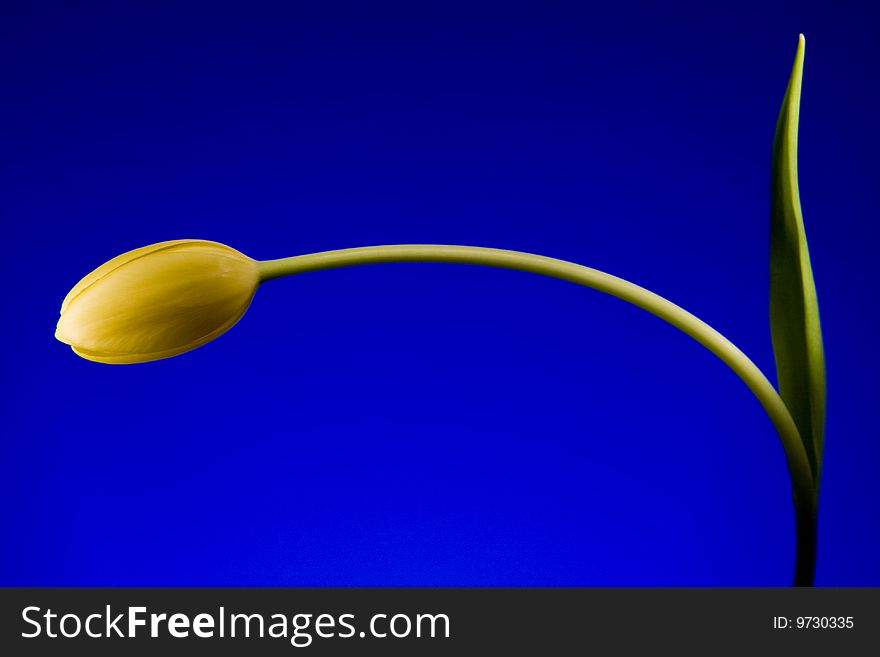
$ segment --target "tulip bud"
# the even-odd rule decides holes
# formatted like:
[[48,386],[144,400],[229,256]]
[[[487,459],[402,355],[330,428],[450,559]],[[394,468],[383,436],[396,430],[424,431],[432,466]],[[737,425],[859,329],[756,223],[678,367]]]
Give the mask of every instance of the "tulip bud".
[[208,342],[231,328],[246,311],[259,283],[257,262],[224,244],[200,240],[176,240],[158,243],[127,252],[103,264],[81,280],[64,299],[55,335],[57,339],[70,345],[75,353],[89,360],[107,363],[135,363],[162,359],[188,351]]

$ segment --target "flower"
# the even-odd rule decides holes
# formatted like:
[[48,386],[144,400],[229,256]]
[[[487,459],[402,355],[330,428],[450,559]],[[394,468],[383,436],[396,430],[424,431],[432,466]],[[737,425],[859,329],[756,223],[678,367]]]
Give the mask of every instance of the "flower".
[[136,363],[162,359],[191,350],[212,340],[231,328],[242,316],[248,307],[260,281],[256,261],[223,244],[201,240],[177,240],[162,242],[130,251],[108,261],[80,280],[63,301],[55,335],[58,340],[70,345],[75,353],[89,360],[106,363]]

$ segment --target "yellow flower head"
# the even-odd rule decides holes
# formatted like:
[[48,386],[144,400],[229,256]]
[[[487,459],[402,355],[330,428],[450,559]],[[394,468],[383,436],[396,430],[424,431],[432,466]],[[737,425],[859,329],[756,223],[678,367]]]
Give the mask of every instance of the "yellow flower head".
[[224,244],[200,240],[176,240],[158,243],[124,253],[100,266],[81,280],[64,299],[55,335],[57,339],[70,345],[74,352],[86,359],[107,363],[136,363],[162,359],[188,351],[208,342],[231,328],[244,314],[259,284],[257,262]]

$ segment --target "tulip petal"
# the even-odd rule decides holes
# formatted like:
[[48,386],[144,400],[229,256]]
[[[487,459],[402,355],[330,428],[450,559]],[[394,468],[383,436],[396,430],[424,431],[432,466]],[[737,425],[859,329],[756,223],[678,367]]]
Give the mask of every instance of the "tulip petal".
[[62,300],[61,313],[65,311],[73,299],[95,282],[120,267],[128,263],[151,253],[177,247],[183,247],[218,246],[231,251],[238,252],[220,243],[206,240],[186,239],[165,241],[134,249],[119,255],[101,265],[81,279]]
[[132,364],[148,362],[169,358],[189,351],[210,342],[232,328],[241,318],[249,307],[251,299],[242,307],[236,316],[205,336],[185,345],[161,351],[145,353],[101,352],[90,350],[75,346],[70,347],[76,354],[87,360],[108,364]]

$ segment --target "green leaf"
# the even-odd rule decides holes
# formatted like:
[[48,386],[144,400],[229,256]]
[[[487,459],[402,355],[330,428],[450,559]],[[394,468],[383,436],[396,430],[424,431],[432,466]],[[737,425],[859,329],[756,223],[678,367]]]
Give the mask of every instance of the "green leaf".
[[794,64],[776,127],[772,157],[771,197],[770,300],[771,331],[780,393],[798,428],[805,446],[816,483],[821,469],[825,419],[826,389],[824,353],[817,299],[804,226],[799,195],[797,165],[798,124],[805,42],[801,34]]

